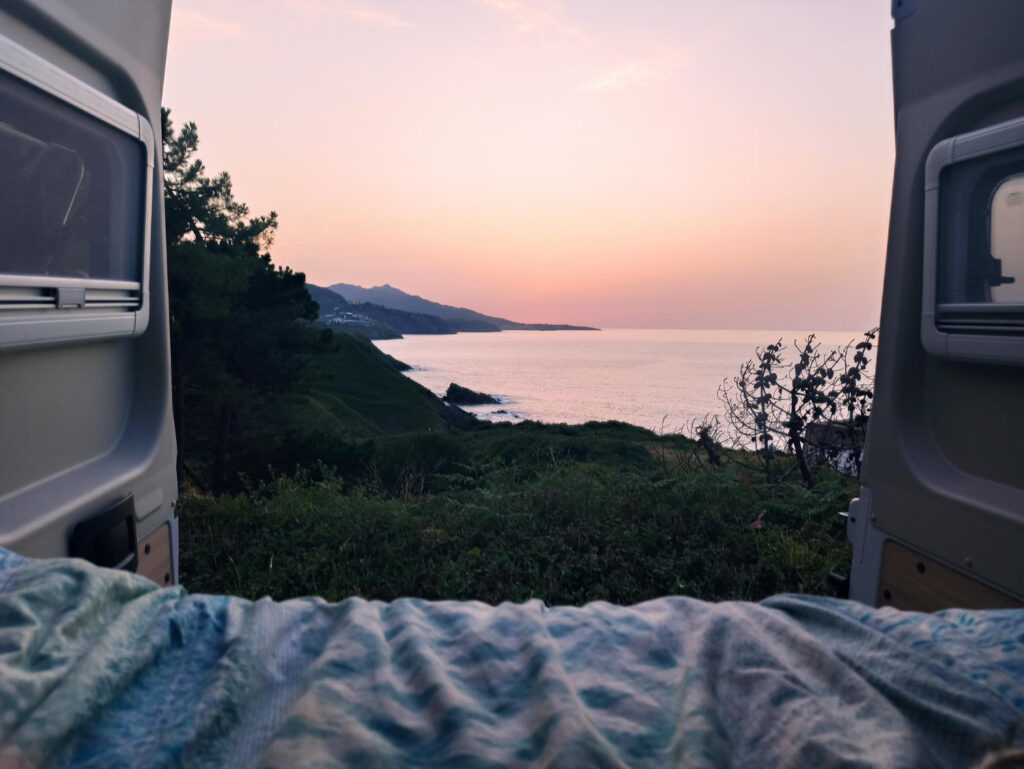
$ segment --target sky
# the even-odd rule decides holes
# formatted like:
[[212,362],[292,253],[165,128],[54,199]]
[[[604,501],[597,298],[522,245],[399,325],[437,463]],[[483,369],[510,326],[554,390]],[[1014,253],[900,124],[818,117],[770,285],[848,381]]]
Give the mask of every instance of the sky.
[[311,283],[389,284],[433,300],[525,322],[564,322],[628,328],[866,329],[878,321],[894,150],[887,0],[174,0],[164,99],[176,124],[191,120],[199,126],[200,155],[212,172],[229,171],[238,197],[256,214],[278,211],[281,223],[272,251],[275,262],[305,273]]

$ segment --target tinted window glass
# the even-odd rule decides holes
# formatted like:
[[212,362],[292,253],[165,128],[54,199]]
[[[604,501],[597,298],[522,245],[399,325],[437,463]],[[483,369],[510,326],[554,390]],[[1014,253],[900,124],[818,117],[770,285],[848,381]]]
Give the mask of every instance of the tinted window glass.
[[0,71],[0,273],[27,275],[138,281],[141,273],[141,232],[146,164],[143,145],[128,135]]
[[941,179],[938,257],[938,303],[1024,303],[1024,151],[1020,148],[957,163],[944,171]]
[[991,301],[996,302],[1024,302],[1024,174],[1017,174],[1003,180],[996,188],[990,204],[990,238],[991,256],[996,260],[1002,280],[999,284],[990,287]]

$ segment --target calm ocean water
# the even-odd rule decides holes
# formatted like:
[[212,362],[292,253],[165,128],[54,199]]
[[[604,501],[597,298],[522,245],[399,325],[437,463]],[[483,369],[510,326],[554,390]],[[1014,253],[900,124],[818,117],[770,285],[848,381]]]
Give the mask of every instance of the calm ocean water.
[[[755,348],[782,339],[791,349],[794,339],[803,340],[809,332],[791,331],[687,330],[612,329],[600,331],[514,331],[431,336],[423,335],[375,342],[379,348],[414,367],[407,375],[440,395],[451,382],[500,397],[502,405],[467,407],[481,418],[496,420],[531,419],[546,422],[582,423],[591,420],[618,420],[658,430],[674,431],[707,412],[721,412],[716,390],[725,378],[735,375],[740,365],[752,356]],[[823,346],[843,344],[861,335],[857,331],[817,333]]]

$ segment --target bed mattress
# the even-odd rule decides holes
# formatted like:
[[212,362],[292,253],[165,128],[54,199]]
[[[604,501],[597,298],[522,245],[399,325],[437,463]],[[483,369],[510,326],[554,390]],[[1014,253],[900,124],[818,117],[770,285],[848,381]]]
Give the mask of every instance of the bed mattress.
[[460,767],[967,767],[990,750],[1024,743],[1024,611],[962,611],[916,614],[821,597],[781,595],[759,603],[710,603],[670,596],[631,607],[594,603],[583,607],[404,600],[384,603],[353,598],[333,605],[312,597],[281,602],[188,594],[181,588],[159,588],[144,578],[71,559],[29,560],[0,549],[0,767]]

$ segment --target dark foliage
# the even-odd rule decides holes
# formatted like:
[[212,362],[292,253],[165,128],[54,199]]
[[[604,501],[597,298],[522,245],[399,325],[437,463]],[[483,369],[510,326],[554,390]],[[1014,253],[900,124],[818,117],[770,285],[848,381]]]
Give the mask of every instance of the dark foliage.
[[183,581],[189,589],[283,598],[314,593],[333,601],[355,595],[386,600],[409,596],[437,599],[476,599],[493,603],[540,598],[551,604],[581,604],[591,600],[631,603],[673,593],[709,599],[758,599],[782,591],[829,593],[828,575],[850,561],[841,521],[834,512],[847,502],[852,488],[839,474],[829,473],[811,490],[792,482],[762,483],[735,462],[719,468],[693,467],[666,473],[657,449],[687,452],[687,441],[613,423],[572,426],[526,423],[481,425],[451,434],[428,433],[375,439],[335,451],[347,464],[336,472],[323,466],[256,485],[241,495],[213,497],[186,495],[181,510]]
[[259,438],[260,414],[276,396],[301,390],[304,354],[328,341],[299,322],[316,319],[316,307],[305,290],[303,274],[274,266],[267,251],[277,225],[276,214],[250,217],[247,207],[234,199],[230,177],[225,173],[210,179],[201,160],[195,157],[199,140],[195,125],[189,122],[176,132],[167,110],[163,110],[163,163],[167,236],[174,401],[180,469],[201,484],[218,490],[227,486],[231,456]]
[[[797,358],[788,361],[782,340],[757,349],[754,358],[742,364],[738,375],[724,383],[719,389],[727,430],[722,433],[724,440],[740,452],[735,456],[752,457],[768,479],[782,477],[795,469],[808,488],[816,482],[815,466],[822,463],[859,475],[863,449],[873,394],[873,380],[869,372],[870,356],[878,330],[873,328],[864,334],[862,340],[825,352],[813,333],[801,343],[794,343]],[[718,433],[718,424],[708,417],[693,426],[695,437],[704,443]]]

